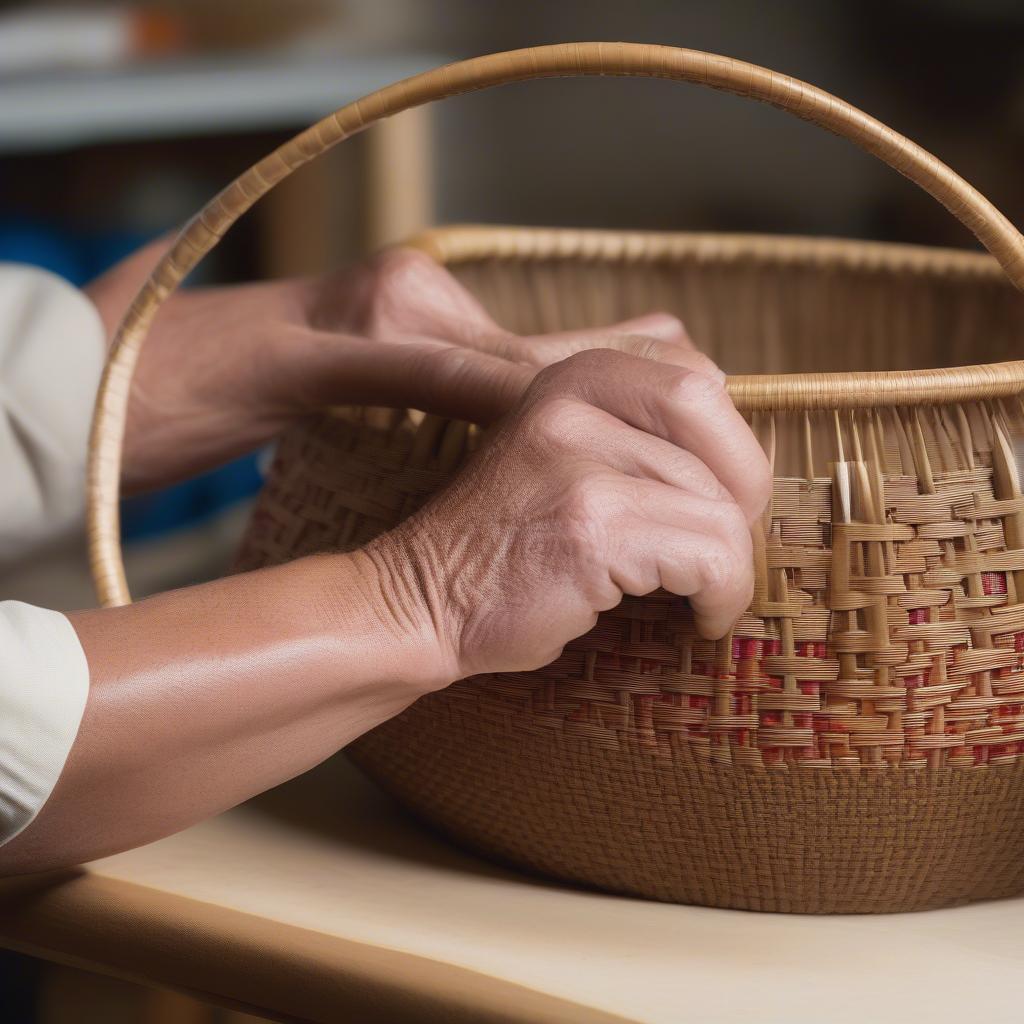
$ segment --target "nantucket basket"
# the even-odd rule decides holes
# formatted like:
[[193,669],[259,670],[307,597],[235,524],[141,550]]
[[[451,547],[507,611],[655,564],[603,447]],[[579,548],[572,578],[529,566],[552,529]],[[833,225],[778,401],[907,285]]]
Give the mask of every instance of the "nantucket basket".
[[[793,912],[873,912],[924,909],[1024,890],[1024,504],[1017,456],[1024,441],[1024,363],[1014,362],[1024,331],[1024,239],[986,200],[935,158],[858,110],[804,83],[727,58],[648,45],[593,43],[539,48],[471,60],[399,83],[326,118],[244,174],[191,222],[132,306],[118,336],[98,402],[91,465],[91,552],[101,601],[128,601],[118,542],[116,501],[125,406],[135,359],[157,307],[243,211],[298,165],[381,117],[430,100],[495,84],[555,75],[640,75],[706,84],[775,104],[852,140],[921,185],[970,228],[993,255],[834,240],[469,227],[436,230],[414,240],[473,291],[505,327],[522,334],[594,325],[659,309],[679,314],[697,342],[731,371],[728,389],[766,448],[776,473],[774,497],[755,533],[757,587],[753,604],[724,642],[708,643],[695,635],[686,603],[663,592],[625,601],[546,669],[463,681],[420,702],[352,745],[354,760],[417,813],[473,847],[519,866],[618,892],[717,906]],[[323,549],[356,547],[402,520],[448,479],[478,440],[474,427],[401,412],[334,410],[283,437],[239,558],[243,569]]]

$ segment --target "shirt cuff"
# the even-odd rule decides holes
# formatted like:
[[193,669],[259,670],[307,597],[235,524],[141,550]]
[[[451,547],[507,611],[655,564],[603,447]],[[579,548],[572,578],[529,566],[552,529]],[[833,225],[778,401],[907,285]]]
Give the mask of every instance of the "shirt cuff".
[[3,470],[3,485],[0,489],[0,564],[17,562],[34,548],[79,527],[84,507],[85,467],[90,418],[105,357],[105,336],[99,314],[87,296],[53,275],[38,269],[0,263],[0,464]]
[[0,603],[0,846],[29,826],[51,794],[63,770],[80,725],[89,691],[89,671],[85,654],[73,626],[63,614],[15,601],[4,601]]

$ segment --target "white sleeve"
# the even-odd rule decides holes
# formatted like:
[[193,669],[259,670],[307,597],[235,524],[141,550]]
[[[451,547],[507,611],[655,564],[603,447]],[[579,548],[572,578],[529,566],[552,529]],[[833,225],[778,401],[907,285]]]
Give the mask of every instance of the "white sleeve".
[[4,601],[0,603],[0,845],[13,838],[29,824],[48,799],[62,771],[81,722],[89,687],[89,673],[85,654],[70,622],[63,614],[15,601]]
[[[75,527],[83,515],[85,458],[90,417],[105,353],[103,328],[95,308],[83,294],[50,273],[11,264],[0,264],[0,565],[24,557],[30,550]],[[0,601],[0,844],[14,837],[31,822],[52,792],[77,734],[89,688],[88,666],[80,642],[69,620],[60,613],[13,601]]]
[[0,566],[23,557],[35,547],[75,527],[83,516],[85,463],[90,418],[105,355],[104,332],[97,312],[86,296],[56,276],[34,268],[0,263],[0,506]]

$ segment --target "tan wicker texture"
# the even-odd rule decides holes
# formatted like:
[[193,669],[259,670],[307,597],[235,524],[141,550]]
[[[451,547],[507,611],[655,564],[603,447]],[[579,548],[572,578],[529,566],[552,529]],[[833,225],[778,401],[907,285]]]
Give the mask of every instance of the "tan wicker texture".
[[[354,745],[355,759],[412,807],[479,849],[549,873],[643,895],[728,906],[811,912],[912,909],[1013,892],[1024,885],[1024,512],[1015,453],[1024,440],[1019,397],[958,404],[748,413],[776,467],[776,489],[759,544],[757,599],[728,640],[714,645],[696,637],[685,603],[664,593],[626,601],[542,671],[466,681],[424,701]],[[683,316],[698,343],[771,372],[790,359],[818,365],[856,350],[891,369],[962,350],[985,358],[1015,349],[1024,334],[1024,300],[983,256],[904,247],[698,236],[610,236],[600,233],[455,228],[416,241],[451,267],[505,325],[523,331],[565,329],[662,308]],[[403,519],[442,484],[477,438],[467,425],[379,412],[329,414],[285,437],[253,518],[239,567],[250,568],[329,548],[357,546]]]
[[[754,603],[727,641],[711,645],[696,639],[685,603],[663,594],[625,602],[542,672],[465,681],[414,706],[355,745],[359,763],[431,821],[494,855],[569,879],[665,899],[760,909],[817,912],[915,909],[1019,891],[1024,885],[1024,513],[1016,453],[1024,440],[1022,328],[1024,239],[984,197],[920,147],[835,97],[783,75],[716,55],[640,44],[587,42],[490,55],[417,76],[341,109],[275,151],[229,186],[189,224],[136,298],[119,332],[98,398],[90,461],[90,547],[99,596],[106,605],[129,601],[119,545],[117,503],[126,405],[135,362],[158,307],[242,213],[296,168],[379,119],[434,99],[508,82],[559,75],[634,75],[700,83],[777,105],[859,144],[927,190],[977,236],[993,256],[849,242],[474,228],[435,232],[416,242],[447,263],[511,329],[538,331],[594,324],[660,309],[680,313],[696,338],[732,372],[728,387],[771,455],[777,479],[775,498],[755,537],[758,585]],[[467,425],[373,411],[327,414],[284,438],[239,562],[244,569],[327,548],[351,548],[401,520],[452,474],[477,437]]]
[[[786,75],[720,55],[650,44],[594,42],[551,45],[488,55],[426,72],[381,90],[340,109],[290,140],[237,178],[190,221],[135,298],[119,328],[99,391],[90,442],[89,479],[89,530],[90,560],[101,603],[119,605],[130,600],[120,549],[118,505],[123,434],[133,370],[153,319],[161,305],[244,212],[296,169],[383,118],[431,101],[493,86],[547,77],[602,75],[648,77],[700,84],[767,102],[844,137],[891,166],[934,196],[983,243],[1017,287],[1024,288],[1024,236],[985,198],[947,166],[907,138],[831,94]],[[1018,392],[1024,380],[1024,362],[905,372],[892,379],[848,380],[833,373],[788,378],[771,375],[736,386],[735,395],[744,407],[840,407],[872,401],[952,401]]]

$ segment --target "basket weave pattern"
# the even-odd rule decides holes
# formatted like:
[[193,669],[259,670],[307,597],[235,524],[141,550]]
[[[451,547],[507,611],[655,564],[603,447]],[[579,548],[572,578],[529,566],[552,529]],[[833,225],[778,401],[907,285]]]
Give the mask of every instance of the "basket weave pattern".
[[[789,764],[956,767],[1008,763],[1024,755],[1024,606],[1017,597],[1024,582],[1024,506],[1014,453],[1024,419],[1018,398],[995,402],[896,410],[751,414],[753,425],[774,462],[801,462],[803,477],[778,476],[764,526],[754,604],[725,643],[709,643],[696,636],[684,602],[663,593],[624,601],[550,667],[491,680],[487,689],[496,704],[510,703],[527,719],[612,750],[627,742],[654,755],[669,756],[685,744],[697,761],[760,767]],[[380,412],[327,417],[284,438],[238,564],[247,569],[324,549],[356,547],[401,521],[440,487],[476,442],[474,428]],[[572,266],[542,273],[526,259],[460,263],[454,269],[485,298],[510,279],[520,300],[529,295],[543,312],[529,328],[574,326],[563,306],[610,293],[601,283],[612,259],[588,256],[589,282]],[[686,251],[678,241],[657,269],[678,281],[677,295],[659,294],[660,303],[700,322],[714,299],[694,300],[692,269],[709,258],[696,239]],[[770,321],[788,307],[778,289],[766,299],[764,268],[751,270],[750,251],[721,265],[742,297],[744,279],[757,278],[760,302],[740,304],[749,318]],[[873,279],[860,267],[846,273],[845,288]],[[633,308],[650,308],[651,297],[633,291]],[[595,311],[622,316],[634,312],[620,299],[619,308]],[[562,287],[559,301],[543,293],[553,280]],[[818,266],[816,273],[835,278],[836,268]],[[575,269],[572,291],[563,288]]]
[[[613,750],[627,744],[655,756],[677,756],[683,746],[694,760],[759,768],[791,764],[954,767],[1010,763],[1024,755],[1024,607],[1016,599],[1024,561],[1020,540],[1024,501],[1011,482],[1016,474],[999,447],[971,452],[978,466],[931,474],[932,491],[921,495],[916,475],[868,479],[875,462],[834,462],[832,479],[777,480],[755,602],[726,642],[712,643],[697,637],[684,602],[665,593],[626,599],[589,633],[568,645],[560,660],[538,672],[494,676],[484,688],[496,711]],[[358,547],[420,506],[448,477],[431,450],[427,464],[413,460],[418,435],[411,421],[398,419],[389,431],[332,415],[285,438],[252,521],[238,568],[248,569],[327,549]],[[435,439],[448,461],[470,446],[472,431],[452,423]],[[833,518],[834,495],[844,493],[865,511],[855,522]],[[948,439],[949,414],[931,424],[922,453]],[[992,433],[1006,436],[1005,420],[978,405],[971,411]],[[873,483],[882,495],[883,514],[869,517]],[[924,436],[922,416],[912,414],[910,426]]]
[[[1024,445],[1024,411],[1017,397],[957,404],[747,413],[776,470],[773,500],[756,534],[756,598],[729,638],[714,644],[696,636],[686,602],[665,593],[627,599],[540,671],[473,678],[423,700],[353,745],[356,760],[419,813],[490,854],[567,878],[659,898],[758,909],[822,912],[912,909],[1016,892],[1024,886],[1024,510],[1015,452]],[[777,331],[801,358],[821,360],[820,317],[840,295],[846,315],[830,311],[835,332],[855,337],[877,329],[895,341],[880,357],[904,365],[958,340],[984,308],[992,348],[1011,351],[1022,303],[979,258],[807,244],[781,243],[782,260],[758,239],[711,246],[698,236],[658,242],[656,259],[638,259],[636,244],[598,245],[581,232],[575,251],[524,231],[517,253],[478,253],[479,237],[453,229],[426,240],[502,322],[523,331],[558,329],[631,316],[653,306],[681,314],[702,347],[768,360],[772,356],[749,342]],[[480,439],[476,428],[410,413],[337,410],[298,427],[282,439],[238,561],[244,570],[327,549],[353,549],[406,518],[442,486]],[[896,299],[902,289],[934,332],[922,335]]]
[[550,716],[517,713],[513,705],[493,700],[487,681],[468,681],[425,699],[349,748],[355,762],[428,823],[500,861],[602,889],[674,902],[775,912],[850,913],[911,911],[1013,895],[1024,890],[1024,771],[1019,764],[963,770],[871,771],[791,767],[787,770],[745,770],[693,762],[684,743],[672,758],[650,756],[629,743],[611,750],[552,727]]
[[[1020,701],[1024,526],[1018,465],[1022,426],[1024,300],[1024,236],[980,193],[929,152],[838,97],[783,74],[716,54],[645,44],[585,41],[493,54],[422,73],[350,103],[279,146],[220,192],[187,224],[136,296],[118,330],[97,396],[89,459],[89,553],[100,601],[109,607],[130,601],[119,538],[118,500],[125,424],[134,369],[157,310],[242,215],[299,167],[388,116],[438,99],[537,78],[612,75],[695,83],[769,103],[857,144],[929,193],[978,238],[991,255],[823,240],[475,228],[435,231],[417,242],[452,269],[508,329],[526,334],[606,323],[660,308],[680,314],[701,346],[731,373],[726,386],[769,452],[777,483],[773,506],[755,532],[757,594],[729,641],[711,646],[695,637],[685,604],[663,594],[625,602],[553,665],[537,673],[463,681],[422,701],[358,741],[352,753],[377,779],[436,825],[494,855],[569,879],[659,898],[756,909],[816,912],[907,910],[1011,893],[1024,888],[1024,772]],[[321,417],[285,438],[238,565],[250,568],[321,549],[354,547],[403,519],[448,478],[478,439],[464,424],[372,412]]]

